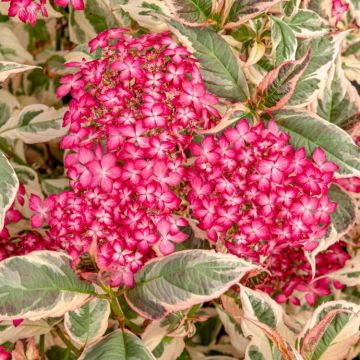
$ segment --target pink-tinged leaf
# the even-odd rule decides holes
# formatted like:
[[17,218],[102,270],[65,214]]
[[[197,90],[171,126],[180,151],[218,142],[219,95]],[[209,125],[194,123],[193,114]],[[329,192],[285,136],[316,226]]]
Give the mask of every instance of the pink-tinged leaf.
[[292,61],[287,61],[268,73],[257,88],[257,96],[260,101],[260,106],[267,110],[272,111],[278,110],[284,107],[292,96],[295,90],[296,85],[299,79],[304,72],[309,63],[310,57],[310,51],[308,51],[301,59]]
[[188,26],[198,26],[204,24],[211,15],[212,11],[212,0],[165,0],[165,3],[175,17],[176,20]]
[[230,9],[227,17],[225,21],[224,29],[229,29],[234,28],[258,16],[259,14],[268,10],[273,6],[279,3],[282,0],[235,0],[232,5]]
[[217,253],[206,250],[187,250],[177,252],[168,256],[154,259],[148,262],[135,276],[135,287],[126,291],[126,299],[131,307],[145,318],[160,319],[169,313],[189,308],[193,305],[202,303],[218,297],[239,281],[246,272],[259,268],[258,266],[232,255]]
[[305,359],[327,360],[339,360],[344,359],[353,345],[358,341],[360,334],[358,330],[360,323],[360,318],[359,314],[360,308],[358,305],[342,301],[328,302],[317,308],[305,325],[303,330],[298,338],[299,350],[301,354]]

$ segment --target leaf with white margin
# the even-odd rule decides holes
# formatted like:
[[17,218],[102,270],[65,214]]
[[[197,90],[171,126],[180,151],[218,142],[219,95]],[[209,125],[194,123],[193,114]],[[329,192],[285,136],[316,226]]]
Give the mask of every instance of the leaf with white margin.
[[202,303],[218,297],[239,281],[246,272],[256,269],[259,266],[232,255],[218,253],[207,250],[186,250],[174,253],[168,256],[154,259],[146,263],[144,267],[135,275],[135,287],[126,291],[125,296],[130,306],[145,318],[159,319],[172,312],[189,308],[193,305]]
[[110,28],[121,27],[129,27],[131,24],[131,20],[129,16],[122,7],[122,2],[115,0],[99,0],[95,1],[91,0],[85,0],[85,7],[84,11],[77,11],[72,8],[70,9],[69,22],[69,30],[70,40],[75,43],[78,44],[86,43],[96,36],[100,32]]
[[320,91],[316,100],[311,105],[311,110],[316,113],[324,119],[337,125],[347,130],[360,121],[360,97],[355,88],[345,76],[344,71],[342,68],[340,58],[337,61],[332,67],[329,72],[325,87]]
[[160,19],[154,16],[154,14],[162,14],[167,16],[171,16],[171,11],[166,5],[164,1],[158,0],[131,0],[125,4],[121,5],[122,9],[130,14],[131,18],[137,22],[143,27],[151,31],[156,32],[167,30],[167,24]]
[[15,34],[6,24],[0,23],[0,60],[5,61],[23,63],[28,63],[33,64],[33,57],[23,46]]
[[272,111],[278,110],[284,107],[294,93],[297,82],[305,70],[309,62],[310,56],[310,52],[308,52],[300,59],[292,61],[286,61],[276,68],[268,72],[256,89],[256,95],[259,100],[258,105],[259,109],[264,109]]
[[143,342],[148,349],[152,351],[159,345],[168,332],[167,328],[169,327],[166,323],[165,327],[160,320],[158,321],[153,321],[146,327],[145,331],[141,334],[141,338]]
[[64,177],[65,178],[50,179],[46,179],[42,180],[41,185],[41,187],[43,191],[46,195],[57,194],[61,193],[69,187],[69,179]]
[[32,337],[41,335],[49,333],[53,327],[46,322],[48,321],[42,320],[33,321],[27,320],[23,320],[21,324],[15,327],[11,321],[2,321],[0,324],[0,344],[7,342],[15,342],[20,339]]
[[234,0],[227,17],[225,21],[224,29],[229,29],[234,28],[256,17],[263,12],[267,11],[273,6],[280,2],[280,0]]
[[220,35],[209,28],[194,28],[186,26],[174,20],[168,20],[168,24],[173,32],[179,39],[193,54],[199,61],[200,65],[200,69],[205,84],[208,91],[218,96],[234,101],[245,101],[249,96],[249,91],[247,82],[238,61],[231,48]]
[[283,13],[286,17],[291,17],[298,12],[301,1],[302,0],[289,0],[287,1],[282,1],[280,5],[281,5],[281,9]]
[[353,198],[340,187],[338,185],[332,184],[328,192],[328,195],[331,201],[337,203],[337,207],[335,211],[331,215],[331,222],[334,227],[338,233],[347,233],[356,221],[357,213],[356,204]]
[[8,120],[11,116],[12,112],[17,108],[20,108],[20,104],[17,98],[9,92],[4,90],[0,90],[0,127],[4,125]]
[[316,12],[309,10],[304,9],[300,9],[290,20],[286,21],[287,25],[292,29],[297,37],[302,38],[306,38],[324,35],[329,32],[329,27],[325,25],[325,20],[319,16]]
[[350,81],[354,81],[360,84],[360,59],[356,58],[356,56],[354,55],[349,55],[351,56],[343,57],[342,60],[342,66],[346,76]]
[[354,18],[358,26],[360,26],[360,2],[357,0],[348,0],[347,3],[349,3],[350,7],[349,6],[351,15]]
[[297,57],[303,56],[310,46],[311,54],[309,64],[297,83],[294,93],[286,107],[299,108],[305,107],[314,100],[325,82],[327,77],[327,73],[336,59],[340,49],[342,41],[349,32],[345,31],[338,34],[332,35],[322,36],[315,38],[310,41],[303,41],[297,52]]
[[297,48],[297,40],[294,32],[289,25],[280,19],[276,17],[270,16],[272,21],[271,30],[271,34],[273,46],[273,50],[275,51],[275,65],[278,66],[284,61],[291,60],[295,60],[295,56]]
[[62,126],[64,114],[67,110],[67,108],[54,109],[42,104],[36,104],[32,105],[29,105],[13,116],[0,129],[0,137],[4,137],[15,140],[15,139],[19,139],[28,144],[47,142],[63,136],[67,133],[67,128]]
[[51,251],[35,251],[26,255],[11,257],[0,262],[0,318],[4,320],[25,319],[36,320],[48,317],[56,317],[61,316],[68,311],[74,310],[80,306],[88,299],[90,295],[97,295],[92,285],[84,281],[79,280],[70,265],[71,257],[62,253]]
[[117,329],[106,336],[91,346],[85,348],[78,360],[120,360],[118,359],[127,360],[155,360],[155,358],[147,347],[142,342],[138,337],[126,330]]
[[268,326],[276,331],[283,338],[290,343],[294,342],[294,334],[288,329],[283,320],[284,314],[283,308],[267,294],[263,292],[254,290],[240,285],[240,296],[243,313],[243,318],[241,322],[242,329],[246,337],[247,336],[254,335],[258,331],[258,327],[247,320],[254,320]]
[[165,0],[165,3],[175,16],[177,20],[189,26],[198,26],[206,22],[206,20],[210,17],[212,10],[212,0]]
[[83,346],[93,343],[103,336],[108,327],[108,321],[111,310],[110,309],[110,305],[108,301],[103,299],[96,299],[96,298],[87,302],[82,306],[76,310],[65,313],[64,320],[64,326],[67,333],[71,339],[73,341],[77,344]]
[[185,343],[182,337],[168,337],[166,338],[165,338],[153,352],[153,353],[157,359],[158,360],[177,360],[182,353],[185,347]]
[[360,176],[360,148],[356,146],[350,135],[337,126],[323,119],[314,113],[301,110],[291,109],[285,110],[283,109],[273,114],[280,129],[284,131],[290,135],[290,142],[295,148],[304,147],[308,155],[312,154],[317,147],[321,147],[326,154],[328,160],[336,163],[339,167],[337,173],[343,177]]
[[245,353],[246,346],[248,345],[249,341],[244,335],[239,324],[233,319],[231,315],[225,312],[221,307],[217,306],[216,308],[220,319],[224,327],[226,333],[230,338],[231,343],[238,353],[239,357],[244,357]]
[[2,82],[6,80],[11,75],[27,71],[36,68],[40,68],[37,66],[28,65],[16,63],[14,62],[0,61],[0,82]]
[[347,286],[356,286],[360,285],[360,254],[358,253],[357,255],[346,261],[346,263],[344,267],[334,272],[328,274],[327,277],[331,278],[332,279],[340,281],[343,284]]
[[358,340],[360,336],[359,328],[360,324],[360,308],[358,305],[344,301],[332,301],[323,304],[314,311],[311,317],[307,322],[298,338],[298,349],[305,360],[309,359],[314,360],[336,360],[345,358],[350,349]]
[[19,187],[19,181],[12,166],[3,153],[0,150],[0,232],[4,226],[5,217],[6,213],[13,203],[16,197],[17,192]]

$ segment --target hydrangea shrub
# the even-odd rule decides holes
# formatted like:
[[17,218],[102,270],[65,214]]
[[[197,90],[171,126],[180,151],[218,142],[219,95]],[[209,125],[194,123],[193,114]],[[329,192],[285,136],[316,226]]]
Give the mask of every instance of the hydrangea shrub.
[[358,252],[360,244],[360,7],[357,0],[218,1],[204,0],[1,0],[0,11],[0,359],[140,359],[182,360],[199,359],[292,359],[302,360],[355,359],[360,355],[360,256]]

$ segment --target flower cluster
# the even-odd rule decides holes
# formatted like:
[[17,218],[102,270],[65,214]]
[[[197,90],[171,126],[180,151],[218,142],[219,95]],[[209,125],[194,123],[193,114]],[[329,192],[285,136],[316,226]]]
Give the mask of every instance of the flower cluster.
[[346,1],[342,2],[341,0],[332,0],[331,16],[335,19],[335,26],[337,25],[347,11],[349,7],[349,3],[345,2]]
[[198,219],[200,228],[207,231],[210,239],[222,241],[231,253],[247,257],[258,262],[261,256],[267,256],[275,249],[283,247],[304,245],[306,250],[313,251],[319,243],[315,240],[322,238],[326,233],[330,220],[330,215],[336,208],[336,204],[331,202],[327,194],[335,172],[338,167],[333,162],[328,162],[322,149],[316,149],[313,155],[313,161],[308,159],[304,147],[296,150],[288,144],[289,136],[280,130],[272,120],[266,129],[262,123],[251,128],[244,118],[233,128],[225,130],[224,134],[217,139],[212,136],[205,137],[201,144],[193,143],[190,149],[195,158],[195,166],[189,173],[191,188],[189,199],[194,217]]
[[0,232],[0,261],[11,256],[22,255],[37,250],[49,249],[49,243],[36,231],[24,231],[20,234],[11,234],[9,230],[11,227],[10,225],[18,222],[23,219],[21,212],[16,208],[24,206],[25,201],[24,197],[25,193],[25,189],[23,185],[20,185],[18,193],[14,203],[6,213],[5,220],[5,226]]
[[298,247],[289,246],[285,249],[279,251],[275,250],[265,261],[265,265],[271,275],[266,278],[263,284],[258,288],[271,294],[278,294],[275,298],[280,304],[288,300],[295,305],[300,305],[300,299],[295,296],[296,292],[305,294],[305,300],[310,306],[314,305],[318,297],[323,297],[331,294],[331,284],[337,289],[344,287],[338,280],[331,281],[326,275],[342,268],[350,257],[342,243],[336,243],[316,256],[316,271],[314,281],[312,278],[312,271],[311,266],[302,249]]
[[[48,14],[46,7],[46,0],[2,0],[2,2],[10,2],[8,12],[8,16],[13,17],[17,16],[24,23],[28,22],[32,25],[35,25],[37,19],[38,13],[47,18]],[[84,10],[84,0],[70,0],[75,10]],[[55,0],[55,4],[59,6],[63,7],[68,6],[69,0]]]
[[69,133],[61,141],[62,148],[70,151],[65,158],[65,166],[73,191],[51,196],[44,203],[34,195],[30,200],[30,208],[37,213],[32,218],[32,224],[36,229],[45,219],[50,227],[48,234],[50,241],[70,253],[76,263],[85,252],[91,251],[95,243],[97,266],[102,270],[113,273],[112,283],[115,287],[121,283],[132,287],[134,274],[148,258],[160,253],[168,254],[174,251],[174,244],[185,240],[187,236],[178,229],[188,223],[180,216],[181,202],[179,195],[179,186],[185,176],[185,151],[190,145],[195,127],[208,128],[218,121],[219,115],[214,106],[218,98],[207,93],[195,61],[186,49],[176,44],[166,33],[141,35],[137,38],[131,37],[122,29],[112,29],[98,35],[90,44],[91,50],[102,49],[101,59],[71,65],[80,68],[77,72],[62,78],[57,96],[65,96],[70,92],[72,99],[64,121],[69,127]]

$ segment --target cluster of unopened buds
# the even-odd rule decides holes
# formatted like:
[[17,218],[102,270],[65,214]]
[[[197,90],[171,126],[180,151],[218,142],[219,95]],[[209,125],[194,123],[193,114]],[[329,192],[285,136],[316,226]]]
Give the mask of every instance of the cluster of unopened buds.
[[65,125],[69,125],[69,134],[62,139],[61,146],[69,151],[65,159],[65,166],[72,190],[58,195],[52,195],[43,202],[36,196],[31,197],[30,206],[36,213],[32,218],[32,224],[37,229],[45,219],[49,227],[48,236],[52,243],[69,252],[77,264],[83,253],[92,251],[100,270],[112,273],[112,285],[116,286],[122,283],[128,286],[133,286],[133,274],[138,271],[146,260],[158,254],[166,255],[174,251],[174,244],[184,241],[188,236],[178,229],[188,223],[181,215],[181,200],[179,196],[179,185],[185,177],[185,152],[191,143],[194,130],[198,127],[209,128],[219,120],[219,115],[214,106],[218,99],[206,92],[196,61],[184,47],[178,46],[167,33],[141,35],[136,38],[129,36],[124,29],[113,29],[100,34],[89,43],[92,51],[102,48],[102,57],[97,60],[69,64],[77,69],[75,73],[63,77],[57,93],[61,98],[70,92],[72,98],[65,119]]
[[[294,251],[299,252],[315,250],[320,241],[327,233],[331,213],[336,210],[336,203],[331,202],[328,196],[328,190],[333,181],[334,172],[338,169],[337,165],[327,160],[324,151],[317,147],[312,156],[312,160],[308,159],[304,147],[296,150],[288,144],[289,136],[280,130],[274,121],[270,121],[266,128],[262,122],[252,128],[244,118],[233,128],[227,129],[220,137],[206,136],[201,143],[194,143],[189,147],[194,158],[194,167],[188,171],[190,191],[188,197],[193,217],[198,220],[198,226],[207,233],[210,240],[224,245],[230,253],[261,263],[266,259],[271,262],[267,265],[270,269],[273,260],[278,254],[281,260],[298,258],[284,256],[285,252]],[[283,285],[282,277],[276,276]]]
[[[47,0],[2,0],[2,2],[9,2],[8,16],[13,17],[17,17],[24,23],[28,22],[32,25],[35,25],[37,20],[38,15],[40,14],[44,17],[48,17],[48,13],[46,7]],[[75,10],[84,10],[84,0],[71,0],[71,3]],[[70,0],[54,0],[55,4],[61,7],[65,7],[69,4]]]

